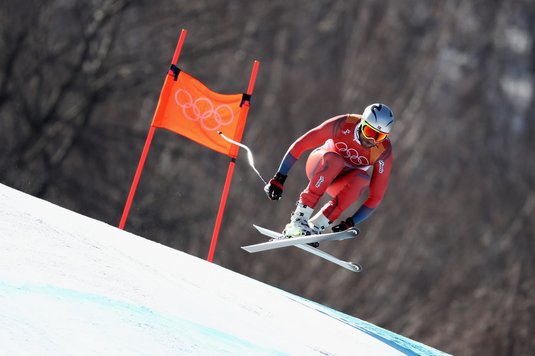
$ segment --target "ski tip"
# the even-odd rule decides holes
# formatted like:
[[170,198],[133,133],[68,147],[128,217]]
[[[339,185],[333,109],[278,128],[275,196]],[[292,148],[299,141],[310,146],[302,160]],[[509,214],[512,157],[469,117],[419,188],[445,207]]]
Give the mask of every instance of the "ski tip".
[[351,262],[348,262],[348,264],[353,268],[351,269],[355,272],[361,272],[363,268],[362,267],[360,264]]
[[254,224],[251,225],[258,231],[259,231],[266,229],[261,226]]
[[352,228],[351,228],[347,231],[349,231],[353,234],[355,235],[353,236],[359,236],[360,234],[360,230],[358,228],[354,227]]

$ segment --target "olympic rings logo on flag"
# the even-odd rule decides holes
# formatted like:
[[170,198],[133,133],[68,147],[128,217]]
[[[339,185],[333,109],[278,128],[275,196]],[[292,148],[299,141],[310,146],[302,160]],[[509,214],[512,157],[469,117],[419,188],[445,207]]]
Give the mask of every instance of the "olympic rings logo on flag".
[[369,160],[365,157],[363,156],[359,156],[357,149],[350,148],[349,149],[347,144],[343,142],[336,142],[335,145],[336,150],[340,153],[341,153],[343,157],[349,159],[353,164],[361,166],[366,166],[370,165],[370,164]]
[[[191,94],[187,90],[179,89],[175,93],[174,98],[177,105],[182,108],[184,116],[189,120],[197,122],[207,131],[214,131],[218,130],[223,126],[230,125],[234,120],[234,112],[230,106],[226,104],[222,104],[214,108],[213,102],[207,98],[201,97],[194,100]],[[201,110],[204,106],[204,111]]]

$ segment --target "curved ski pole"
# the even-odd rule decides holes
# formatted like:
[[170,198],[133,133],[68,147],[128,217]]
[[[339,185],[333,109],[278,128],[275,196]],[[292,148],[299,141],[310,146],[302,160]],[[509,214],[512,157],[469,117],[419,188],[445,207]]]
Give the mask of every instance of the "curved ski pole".
[[249,164],[251,167],[260,178],[264,184],[267,184],[267,182],[264,178],[259,172],[256,168],[254,162],[254,158],[251,150],[247,146],[243,144],[233,140],[227,137],[220,131],[218,131],[218,133],[221,137],[227,141],[245,149],[247,151],[247,155]]

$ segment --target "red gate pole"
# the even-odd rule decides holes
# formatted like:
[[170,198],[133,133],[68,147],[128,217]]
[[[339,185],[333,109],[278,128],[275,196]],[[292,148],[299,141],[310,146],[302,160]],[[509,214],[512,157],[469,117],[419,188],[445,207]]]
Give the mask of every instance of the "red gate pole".
[[149,130],[143,150],[141,156],[130,190],[123,212],[122,216],[120,221],[119,228],[123,230],[126,223],[133,200],[140,178],[145,162],[155,131],[155,127],[151,126]]
[[222,197],[220,203],[217,217],[208,254],[207,261],[212,262],[214,256],[221,225],[222,220],[226,203],[228,196],[233,175],[235,164],[236,159],[232,158],[229,164],[227,175],[223,190]]
[[[151,145],[155,130],[155,127],[151,125],[145,143],[131,187],[129,193],[122,215],[119,225],[119,229],[125,230],[124,229],[135,194],[148,153]],[[177,65],[180,54],[187,32],[186,30],[182,29],[172,60],[172,64]]]
[[[230,161],[224,186],[219,208],[213,233],[208,255],[207,260],[212,263],[214,256],[222,220],[231,184],[236,159],[233,157]],[[254,63],[247,91],[247,95],[252,95],[255,83],[259,65],[259,62],[255,60]],[[249,101],[245,101],[241,109],[240,116],[244,114],[243,120],[247,120],[246,119],[250,105]],[[238,141],[241,141],[242,136],[245,125],[243,125],[242,130],[238,135]]]

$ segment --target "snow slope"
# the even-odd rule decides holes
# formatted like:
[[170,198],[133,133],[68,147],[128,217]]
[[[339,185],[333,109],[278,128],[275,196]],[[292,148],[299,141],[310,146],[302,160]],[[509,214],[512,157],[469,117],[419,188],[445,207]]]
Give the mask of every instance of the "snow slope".
[[443,353],[349,316],[259,282],[223,268],[67,210],[0,184],[0,353],[4,355],[96,355],[190,355],[388,355],[411,354],[439,355]]

